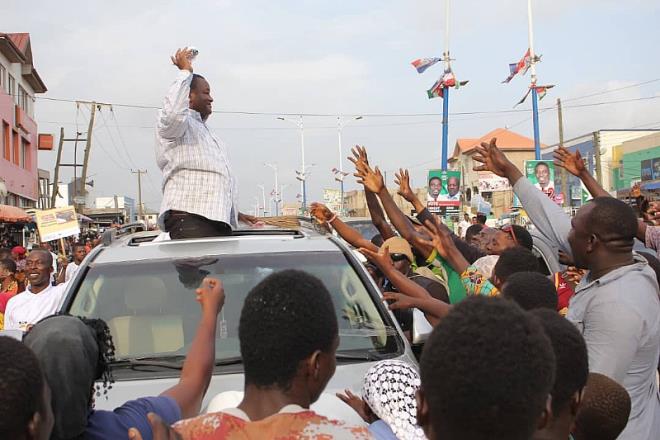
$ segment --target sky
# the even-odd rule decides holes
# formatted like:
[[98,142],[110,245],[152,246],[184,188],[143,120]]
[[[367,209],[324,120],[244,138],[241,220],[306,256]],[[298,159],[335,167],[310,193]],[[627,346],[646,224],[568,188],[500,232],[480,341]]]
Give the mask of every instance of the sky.
[[[308,179],[308,202],[322,199],[323,188],[338,188],[331,170],[339,165],[337,114],[346,115],[342,133],[343,167],[350,171],[350,163],[345,159],[352,144],[366,145],[372,163],[385,170],[391,187],[395,169],[409,167],[413,186],[423,186],[428,168],[440,168],[442,100],[429,100],[425,92],[443,72],[439,64],[419,75],[409,63],[416,58],[441,56],[445,43],[445,3],[441,0],[395,0],[165,1],[34,1],[1,0],[1,32],[30,32],[35,66],[49,90],[39,98],[90,100],[115,104],[111,110],[103,108],[95,123],[89,173],[94,180],[93,196],[125,195],[137,199],[137,178],[130,170],[145,169],[142,200],[149,209],[159,209],[161,176],[155,160],[155,108],[130,108],[119,104],[158,107],[177,72],[168,57],[179,47],[193,45],[200,51],[194,68],[211,83],[215,112],[207,123],[228,146],[239,189],[241,210],[250,213],[261,196],[260,183],[269,191],[274,187],[274,172],[263,163],[277,163],[285,201],[290,202],[302,191],[294,173],[301,163],[300,133],[294,124],[276,119],[280,115],[315,114],[304,117],[306,165],[312,165]],[[631,100],[639,98],[660,98],[660,58],[656,57],[660,33],[660,3],[655,0],[534,0],[534,47],[543,58],[538,67],[539,84],[556,84],[541,103],[540,127],[541,141],[549,145],[558,141],[556,98],[563,100],[565,139],[602,129],[660,128],[660,99]],[[531,100],[511,111],[529,86],[529,76],[517,77],[508,85],[500,83],[508,75],[508,63],[519,61],[527,47],[527,4],[526,0],[452,1],[449,42],[453,69],[459,79],[471,82],[450,95],[449,156],[457,138],[477,138],[501,126],[532,137]],[[40,132],[57,134],[63,126],[68,138],[86,130],[90,109],[67,102],[37,99],[35,113]],[[55,152],[39,152],[39,167],[53,172]],[[346,179],[346,190],[359,188],[352,175]],[[65,158],[72,159],[72,144],[66,144]],[[230,112],[269,113],[265,115],[236,114]],[[67,169],[62,180],[71,178]]]

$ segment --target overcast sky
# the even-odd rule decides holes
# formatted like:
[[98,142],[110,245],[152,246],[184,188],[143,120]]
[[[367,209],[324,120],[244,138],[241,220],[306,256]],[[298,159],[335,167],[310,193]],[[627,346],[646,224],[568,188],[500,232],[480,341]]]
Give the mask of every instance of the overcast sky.
[[[419,76],[409,63],[417,57],[441,56],[444,45],[444,4],[443,0],[215,1],[34,1],[1,0],[2,32],[30,32],[35,65],[49,90],[44,97],[158,106],[176,72],[168,57],[180,46],[193,45],[201,51],[194,68],[211,82],[215,110],[277,113],[354,114],[441,114],[442,100],[428,100],[425,92],[442,73],[438,65]],[[557,85],[540,104],[543,108],[553,106],[558,96],[569,106],[660,95],[660,81],[575,101],[570,99],[660,78],[660,63],[658,55],[660,4],[657,0],[536,0],[535,5],[535,48],[544,57],[538,68],[539,82]],[[510,111],[526,90],[530,77],[516,78],[508,85],[499,84],[508,75],[508,63],[518,61],[527,48],[526,0],[453,1],[450,43],[455,74],[471,83],[451,95],[450,112]],[[90,168],[97,196],[137,195],[136,177],[129,172],[132,167],[149,170],[143,188],[146,206],[159,209],[161,175],[154,158],[154,129],[156,110],[114,106],[114,115],[105,109],[97,120]],[[208,123],[228,145],[239,184],[241,209],[251,210],[259,193],[258,183],[273,188],[273,172],[262,163],[278,162],[286,200],[291,202],[301,190],[293,174],[300,162],[300,137],[295,127],[272,116],[213,114]],[[372,161],[387,170],[390,185],[395,167],[410,167],[414,186],[423,186],[427,169],[440,167],[441,116],[372,117],[350,123],[343,131],[344,153],[355,143],[366,144]],[[564,109],[566,138],[605,128],[660,128],[660,99]],[[321,199],[323,188],[336,187],[331,170],[338,162],[336,117],[305,117],[306,163],[315,163],[308,181],[308,201]],[[457,137],[480,137],[492,129],[507,126],[531,138],[532,128],[530,113],[494,113],[450,117],[450,155]],[[42,100],[36,102],[36,117],[40,131],[56,134],[63,125],[68,135],[86,130],[88,110],[77,112],[75,104]],[[541,138],[547,145],[558,140],[556,110],[541,113]],[[39,166],[53,171],[55,153],[40,153]],[[349,178],[346,189],[358,188],[353,177]],[[517,109],[529,110],[529,102]]]

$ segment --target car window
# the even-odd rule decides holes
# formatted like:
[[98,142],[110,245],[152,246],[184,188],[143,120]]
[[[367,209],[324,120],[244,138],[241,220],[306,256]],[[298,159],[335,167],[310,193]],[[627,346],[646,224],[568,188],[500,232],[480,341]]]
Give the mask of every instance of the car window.
[[217,277],[223,281],[226,297],[225,305],[218,319],[216,358],[220,360],[239,356],[238,325],[243,302],[250,289],[271,273],[290,268],[303,270],[320,278],[331,293],[339,325],[340,339],[339,352],[368,351],[375,354],[397,353],[400,342],[389,318],[383,315],[357,273],[341,252],[306,252],[302,253],[272,253],[261,255],[233,255],[211,256],[202,258],[118,263],[90,264],[70,306],[69,312],[74,315],[105,319],[111,329],[118,359],[186,354],[193,338],[200,318],[200,305],[196,302],[194,291],[206,275]]
[[347,221],[346,223],[350,226],[355,229],[359,232],[361,236],[368,240],[370,240],[379,233],[378,229],[369,221]]

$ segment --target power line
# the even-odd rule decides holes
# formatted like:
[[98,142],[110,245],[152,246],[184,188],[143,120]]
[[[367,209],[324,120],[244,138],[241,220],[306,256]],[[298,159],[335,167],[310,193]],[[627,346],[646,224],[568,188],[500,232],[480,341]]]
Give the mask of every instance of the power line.
[[659,79],[655,79],[635,84],[614,89],[607,90],[587,95],[572,98],[564,99],[564,102],[579,100],[610,93],[618,91],[627,89],[634,88],[644,85],[660,81],[660,77]]

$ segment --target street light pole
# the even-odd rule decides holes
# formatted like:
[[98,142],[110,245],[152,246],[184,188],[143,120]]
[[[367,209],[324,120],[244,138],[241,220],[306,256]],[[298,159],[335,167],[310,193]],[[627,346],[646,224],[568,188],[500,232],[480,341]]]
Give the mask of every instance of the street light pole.
[[302,208],[303,214],[306,210],[306,179],[307,175],[306,171],[305,158],[304,130],[304,124],[303,115],[299,115],[299,120],[293,120],[282,117],[278,117],[277,119],[294,124],[300,129],[301,145],[301,170],[296,172],[296,178],[301,181],[302,203]]
[[[348,174],[343,172],[343,164],[342,141],[342,130],[344,126],[341,119],[341,116],[337,116],[338,149],[338,156],[339,164],[338,169],[335,173],[336,177],[340,184],[340,215],[345,215],[344,210],[344,177]],[[358,116],[351,119],[353,121],[360,120],[364,118],[362,116]]]
[[265,187],[265,186],[266,185],[257,185],[257,187],[261,189],[262,193],[263,210],[262,215],[264,217],[265,217],[266,209]]
[[265,163],[265,167],[266,166],[272,169],[273,169],[275,177],[275,217],[279,216],[279,208],[278,203],[279,205],[278,194],[279,186],[278,173],[278,169],[277,164]]

